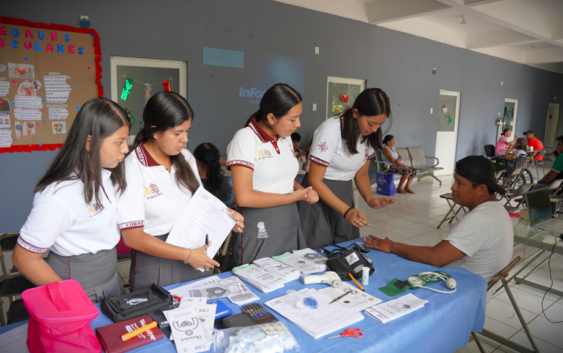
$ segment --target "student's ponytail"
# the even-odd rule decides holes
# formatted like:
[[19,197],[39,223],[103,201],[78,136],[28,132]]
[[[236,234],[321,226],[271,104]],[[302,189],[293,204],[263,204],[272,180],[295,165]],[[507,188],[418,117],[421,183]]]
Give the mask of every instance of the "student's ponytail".
[[245,126],[247,126],[253,119],[258,122],[263,120],[266,125],[270,125],[267,118],[268,114],[273,114],[276,119],[280,119],[288,113],[288,111],[298,104],[302,102],[302,96],[293,88],[286,84],[278,83],[268,89],[264,94],[260,102],[260,109],[253,114],[246,122]]

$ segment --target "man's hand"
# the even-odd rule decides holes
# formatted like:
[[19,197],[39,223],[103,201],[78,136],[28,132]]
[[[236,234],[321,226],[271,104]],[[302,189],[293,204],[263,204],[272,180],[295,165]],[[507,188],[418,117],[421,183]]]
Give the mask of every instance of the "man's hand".
[[396,199],[383,197],[381,198],[375,198],[369,201],[368,205],[372,208],[376,209],[385,207],[385,206],[396,203]]
[[368,235],[368,236],[363,238],[364,242],[368,245],[368,247],[387,253],[391,253],[392,245],[393,247],[394,242],[388,238],[382,239],[376,237],[372,235]]

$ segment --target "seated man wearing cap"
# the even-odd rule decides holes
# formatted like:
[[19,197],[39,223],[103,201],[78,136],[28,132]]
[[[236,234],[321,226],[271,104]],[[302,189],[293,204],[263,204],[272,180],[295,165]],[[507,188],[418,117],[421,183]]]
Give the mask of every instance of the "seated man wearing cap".
[[[544,148],[542,142],[537,138],[536,138],[533,130],[529,130],[523,133],[528,141],[527,146],[529,147],[533,147],[533,151],[538,151],[543,149]],[[543,156],[537,155],[536,155],[535,159],[539,161],[543,161]]]
[[392,241],[388,238],[380,239],[371,235],[363,239],[368,246],[377,250],[398,255],[409,260],[428,264],[438,267],[448,266],[453,267],[461,267],[481,276],[489,281],[512,260],[513,248],[513,226],[508,214],[501,202],[497,200],[495,193],[504,194],[505,190],[495,182],[495,166],[490,160],[481,156],[469,156],[460,160],[456,164],[454,177],[455,183],[451,188],[454,203],[464,206],[470,210],[440,243],[432,247],[426,246],[413,246]]

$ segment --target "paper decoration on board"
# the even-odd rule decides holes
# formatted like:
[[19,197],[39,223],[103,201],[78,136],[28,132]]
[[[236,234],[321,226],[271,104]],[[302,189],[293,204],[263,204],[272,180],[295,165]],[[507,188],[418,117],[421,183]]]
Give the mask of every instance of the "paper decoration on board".
[[79,28],[63,25],[36,23],[20,19],[0,16],[0,34],[7,45],[0,45],[0,153],[27,152],[46,150],[54,150],[62,147],[68,132],[81,106],[92,97],[103,97],[103,88],[101,84],[101,52],[99,42],[99,36],[95,30],[88,28]]
[[152,89],[150,84],[145,84],[145,106],[150,98]]
[[164,81],[163,84],[164,90],[168,92],[171,91],[171,87],[169,81]]
[[345,103],[349,102],[349,97],[347,93],[348,92],[344,92],[340,95],[341,100]]

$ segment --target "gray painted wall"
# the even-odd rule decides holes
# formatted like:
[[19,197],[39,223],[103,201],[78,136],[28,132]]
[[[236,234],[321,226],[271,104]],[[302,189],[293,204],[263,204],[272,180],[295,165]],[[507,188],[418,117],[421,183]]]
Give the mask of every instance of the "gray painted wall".
[[[202,46],[299,57],[305,61],[305,89],[301,133],[304,141],[309,141],[314,130],[326,117],[326,76],[334,76],[367,79],[367,87],[381,87],[391,98],[394,120],[392,131],[400,145],[421,145],[428,155],[434,155],[439,89],[462,92],[457,158],[482,153],[483,145],[494,142],[496,128],[494,122],[503,107],[504,98],[519,99],[517,133],[532,127],[542,139],[547,107],[555,95],[563,97],[563,76],[363,23],[265,0],[180,0],[157,2],[145,0],[89,1],[52,0],[48,2],[22,0],[5,3],[2,15],[34,21],[79,26],[79,15],[87,15],[101,38],[103,81],[106,96],[110,97],[110,56],[119,56],[188,61],[188,98],[196,114],[189,145],[191,149],[205,141],[214,142],[223,153],[233,134],[253,111],[232,111],[238,96],[222,89],[222,83],[229,81],[229,68],[204,66],[202,62]],[[0,231],[18,230],[25,221],[32,205],[33,187],[55,155],[56,151],[26,153],[0,154],[0,185],[4,185],[0,207]],[[311,103],[317,103],[319,111],[311,112]],[[314,44],[320,47],[320,55],[314,55]],[[438,70],[436,75],[431,74],[434,67]],[[434,115],[428,114],[432,106]]]

